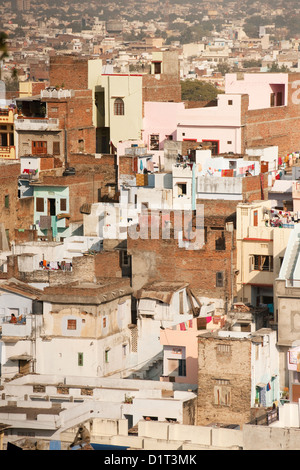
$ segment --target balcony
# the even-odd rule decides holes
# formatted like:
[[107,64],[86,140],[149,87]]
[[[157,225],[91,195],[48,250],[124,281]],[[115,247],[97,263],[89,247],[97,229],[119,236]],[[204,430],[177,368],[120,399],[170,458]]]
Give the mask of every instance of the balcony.
[[0,108],[0,124],[14,124],[14,112],[12,109]]
[[32,332],[32,318],[27,316],[22,318],[22,320],[18,320],[15,324],[10,322],[10,317],[3,318],[2,329],[2,340],[5,341],[5,338],[25,338],[30,336]]
[[54,118],[32,118],[18,117],[15,121],[15,130],[18,131],[55,131],[59,130],[59,120]]
[[0,146],[0,159],[9,159],[13,160],[16,159],[16,153],[15,146]]

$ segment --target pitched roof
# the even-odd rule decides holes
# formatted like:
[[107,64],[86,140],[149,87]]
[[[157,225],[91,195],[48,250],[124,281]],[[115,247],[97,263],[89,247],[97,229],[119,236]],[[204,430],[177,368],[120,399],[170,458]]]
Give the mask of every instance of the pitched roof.
[[13,278],[10,279],[3,282],[0,281],[0,290],[1,290],[23,296],[30,299],[35,300],[40,299],[40,298],[43,293],[43,291],[28,284]]

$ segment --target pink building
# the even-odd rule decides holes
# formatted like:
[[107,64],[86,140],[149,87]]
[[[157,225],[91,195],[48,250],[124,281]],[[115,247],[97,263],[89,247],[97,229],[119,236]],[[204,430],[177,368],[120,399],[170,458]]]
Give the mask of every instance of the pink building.
[[197,337],[201,334],[211,331],[215,331],[223,327],[225,323],[225,315],[211,316],[209,315],[205,317],[192,318],[186,322],[183,322],[171,328],[162,329],[160,335],[160,341],[163,346],[163,375],[160,381],[194,384],[198,384],[198,342]]
[[151,151],[162,152],[167,139],[172,139],[180,142],[187,141],[210,143],[213,155],[227,153],[244,154],[247,149],[269,146],[278,146],[280,157],[296,150],[299,139],[298,134],[290,132],[291,126],[296,129],[295,115],[299,116],[300,96],[300,73],[247,73],[240,76],[236,74],[227,74],[225,78],[225,93],[218,95],[217,106],[193,108],[185,108],[184,103],[170,103],[146,102],[142,136],[144,142]]
[[233,73],[225,75],[225,94],[247,94],[249,97],[249,110],[262,109],[278,106],[286,106],[288,102],[288,73],[244,73],[241,80],[238,74]]
[[227,74],[225,77],[225,94],[218,94],[217,106],[202,108],[185,109],[179,117],[177,132],[177,140],[191,140],[199,142],[211,142],[213,154],[226,153],[232,152],[238,154],[243,153],[244,145],[244,127],[245,129],[243,102],[243,95],[248,95],[249,99],[249,103],[247,107],[247,111],[265,109],[273,107],[286,106],[288,98],[288,74],[258,73],[260,74],[244,74],[241,80],[237,74]]
[[184,110],[184,103],[166,102],[144,102],[144,113],[142,137],[145,144],[149,149],[154,151],[163,150],[165,140],[177,140],[177,131],[178,117]]

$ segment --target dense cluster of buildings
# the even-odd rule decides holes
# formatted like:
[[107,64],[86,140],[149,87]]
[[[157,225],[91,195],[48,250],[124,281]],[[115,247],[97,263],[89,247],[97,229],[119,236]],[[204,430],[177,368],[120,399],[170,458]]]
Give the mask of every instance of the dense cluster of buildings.
[[47,80],[49,76],[49,59],[57,53],[85,55],[101,58],[107,67],[123,73],[148,71],[152,60],[152,54],[162,47],[178,51],[180,60],[180,75],[182,79],[199,79],[215,84],[219,89],[224,90],[224,72],[248,69],[258,71],[279,70],[281,69],[295,71],[299,69],[299,31],[289,23],[291,16],[299,17],[299,6],[290,2],[289,6],[271,2],[251,5],[250,9],[246,2],[223,2],[217,0],[213,2],[162,2],[158,0],[148,0],[142,4],[133,0],[123,1],[121,10],[117,2],[74,2],[71,6],[67,1],[42,3],[38,0],[6,0],[0,6],[1,19],[0,28],[8,35],[9,55],[2,65],[2,79],[6,79],[10,84],[12,75],[17,71],[19,80]]
[[181,99],[180,53],[174,49],[153,51],[147,72],[117,72],[100,58],[73,53],[51,55],[47,80],[21,80],[17,92],[2,92],[0,106],[0,343],[1,385],[0,416],[1,446],[30,440],[39,446],[66,448],[73,440],[79,425],[86,425],[92,442],[136,449],[216,449],[299,448],[300,344],[298,301],[300,296],[299,247],[300,210],[299,163],[299,73],[228,73],[224,80],[224,92],[210,105],[199,102],[190,106]]

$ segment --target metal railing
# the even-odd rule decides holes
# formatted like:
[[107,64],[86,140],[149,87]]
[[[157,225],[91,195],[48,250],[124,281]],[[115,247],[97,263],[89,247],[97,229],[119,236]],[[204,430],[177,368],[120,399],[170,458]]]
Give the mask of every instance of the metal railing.
[[271,410],[260,416],[256,417],[247,424],[262,425],[267,425],[267,426],[274,422],[279,420],[279,409],[277,408],[275,408]]

